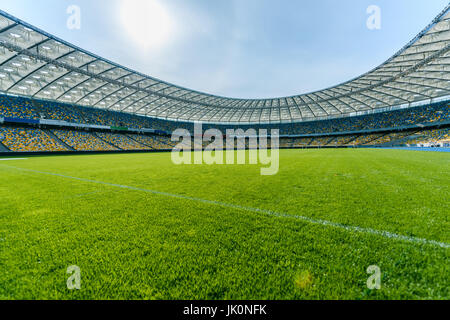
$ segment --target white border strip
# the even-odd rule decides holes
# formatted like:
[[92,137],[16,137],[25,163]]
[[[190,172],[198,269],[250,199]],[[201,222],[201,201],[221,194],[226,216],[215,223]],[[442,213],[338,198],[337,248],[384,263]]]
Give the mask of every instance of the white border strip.
[[450,248],[450,244],[448,243],[414,237],[401,235],[390,232],[355,226],[351,226],[320,219],[315,219],[303,216],[286,214],[263,209],[248,207],[215,201],[163,192],[141,188],[92,180],[88,179],[75,177],[54,173],[40,171],[4,165],[1,166],[21,171],[45,175],[53,176],[90,183],[98,184],[125,189],[144,192],[167,197],[192,201],[228,208],[257,213],[261,213],[270,216],[300,220],[308,223],[336,228],[351,232],[355,232],[375,235],[390,239],[412,243],[416,244],[436,246],[447,249]]

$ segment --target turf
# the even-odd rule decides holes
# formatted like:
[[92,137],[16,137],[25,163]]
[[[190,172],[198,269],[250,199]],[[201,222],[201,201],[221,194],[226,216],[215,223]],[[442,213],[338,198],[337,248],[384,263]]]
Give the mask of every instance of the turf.
[[[325,221],[343,226],[357,227],[450,244],[449,206],[450,154],[391,150],[281,150],[280,172],[274,176],[260,176],[260,166],[242,165],[173,165],[168,153],[31,157],[27,160],[0,162],[0,299],[450,299],[449,248],[318,223],[313,221]],[[71,291],[66,288],[67,267],[72,265],[81,267],[82,289]],[[381,290],[367,289],[367,267],[378,265],[383,273]],[[278,216],[244,208],[262,209],[282,214]],[[41,172],[56,173],[64,176],[46,175]],[[313,222],[302,220],[298,216],[311,218]],[[98,184],[91,181],[110,183],[115,185]],[[155,194],[151,190],[169,194]],[[191,198],[215,201],[199,201]]]

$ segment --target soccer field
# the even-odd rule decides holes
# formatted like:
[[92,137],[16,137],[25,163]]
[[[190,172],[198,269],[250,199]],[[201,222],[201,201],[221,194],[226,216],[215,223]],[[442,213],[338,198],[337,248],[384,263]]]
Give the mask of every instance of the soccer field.
[[[259,165],[173,165],[169,153],[141,154],[122,154],[33,157],[23,160],[0,161],[0,299],[450,299],[449,259],[450,235],[449,209],[450,154],[393,150],[284,150],[280,151],[280,170],[276,176],[261,176]],[[81,290],[67,290],[67,268],[73,264],[81,268]],[[381,290],[369,290],[367,267],[377,265],[381,271]]]

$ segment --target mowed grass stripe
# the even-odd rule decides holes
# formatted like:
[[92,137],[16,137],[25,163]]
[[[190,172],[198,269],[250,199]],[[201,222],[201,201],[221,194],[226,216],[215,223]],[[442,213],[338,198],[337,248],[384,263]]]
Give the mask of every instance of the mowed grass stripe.
[[19,171],[28,172],[44,175],[52,176],[84,182],[97,184],[124,189],[149,193],[162,196],[185,200],[193,201],[211,205],[234,209],[257,213],[261,213],[267,215],[282,218],[286,218],[300,220],[309,223],[330,227],[342,229],[351,232],[363,233],[380,236],[391,239],[410,243],[436,246],[447,249],[450,247],[450,244],[443,242],[421,238],[402,235],[391,232],[356,226],[351,226],[320,219],[315,219],[299,215],[294,215],[262,209],[243,206],[210,200],[159,191],[136,187],[99,181],[71,176],[55,173],[22,168],[11,166],[2,165],[2,166]]

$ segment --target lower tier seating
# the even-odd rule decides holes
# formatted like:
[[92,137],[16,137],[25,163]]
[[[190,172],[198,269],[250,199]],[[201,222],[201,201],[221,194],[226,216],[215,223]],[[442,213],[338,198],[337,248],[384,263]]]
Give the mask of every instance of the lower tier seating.
[[16,152],[29,152],[52,151],[69,151],[62,145],[56,141],[40,129],[26,128],[0,127],[0,139],[2,144],[10,150]]
[[128,137],[134,140],[147,147],[147,149],[149,148],[153,150],[164,150],[171,149],[175,146],[171,142],[167,137],[152,136],[140,135],[135,135],[129,134]]
[[96,133],[96,135],[102,139],[110,144],[115,146],[122,150],[149,150],[150,148],[142,144],[126,135],[119,134],[113,133],[105,133],[101,132],[103,133]]
[[450,129],[446,128],[447,129],[440,129],[420,132],[410,136],[410,139],[405,143],[408,145],[414,145],[418,146],[429,145],[433,145],[437,144],[441,142],[449,142],[450,140]]
[[[69,147],[77,151],[117,151],[122,150],[126,151],[143,150],[170,150],[180,143],[166,136],[134,134],[129,133],[125,134],[106,132],[90,132],[82,130],[68,129],[49,129],[45,131],[38,128],[22,127],[0,126],[0,143],[12,152],[37,152],[48,151],[52,152],[69,151]],[[280,147],[298,148],[317,147],[336,147],[377,146],[400,146],[404,145],[417,146],[437,145],[450,142],[450,128],[430,130],[398,132],[335,136],[295,138],[280,138]],[[183,141],[184,145],[198,149],[209,146],[210,142],[199,143],[192,141]],[[249,149],[249,143],[246,139],[245,146]]]
[[118,149],[109,144],[102,140],[92,133],[87,132],[83,131],[67,130],[52,130],[53,133],[62,141],[73,148],[78,151],[113,151]]

